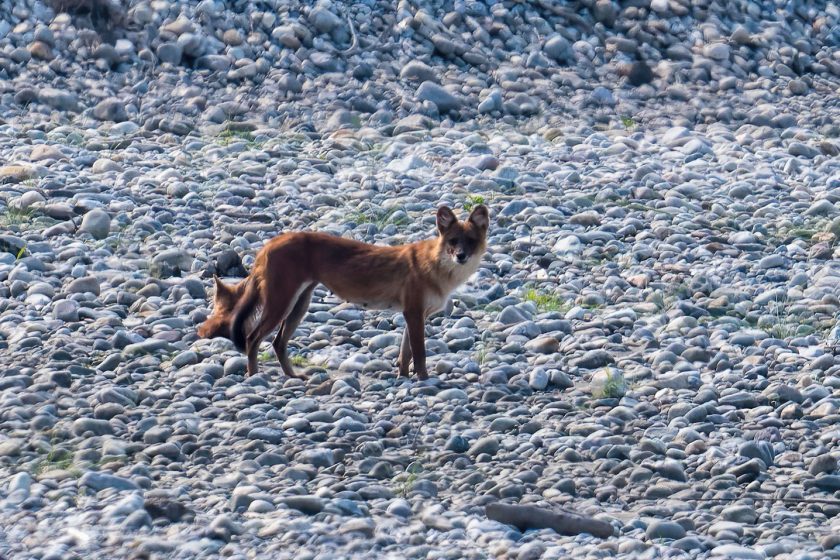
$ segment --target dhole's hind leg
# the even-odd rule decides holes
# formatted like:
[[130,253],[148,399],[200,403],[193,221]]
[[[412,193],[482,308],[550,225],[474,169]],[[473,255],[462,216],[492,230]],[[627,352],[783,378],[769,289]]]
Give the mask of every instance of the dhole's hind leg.
[[280,363],[284,373],[288,377],[297,377],[304,378],[296,373],[288,357],[287,346],[289,341],[305,315],[309,307],[312,294],[316,284],[313,284],[304,290],[298,298],[291,312],[281,324],[280,329],[272,344],[276,355]]

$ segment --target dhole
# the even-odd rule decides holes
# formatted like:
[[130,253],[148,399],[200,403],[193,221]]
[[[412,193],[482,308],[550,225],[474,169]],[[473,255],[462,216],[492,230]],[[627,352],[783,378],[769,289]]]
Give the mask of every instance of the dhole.
[[248,375],[256,374],[258,346],[265,337],[280,326],[272,345],[286,376],[297,377],[287,355],[287,344],[308,309],[313,290],[320,283],[344,300],[370,308],[401,310],[406,322],[398,361],[399,375],[408,376],[409,362],[413,359],[415,372],[420,379],[426,379],[424,319],[443,308],[451,292],[476,272],[486,247],[489,213],[485,205],[477,205],[464,222],[459,222],[452,210],[444,206],[437,210],[436,223],[439,234],[437,238],[399,246],[377,246],[322,233],[302,232],[282,234],[269,241],[257,256],[250,275],[235,285],[226,285],[215,276],[214,312],[198,329],[198,335],[208,338],[219,336],[230,339],[248,357]]

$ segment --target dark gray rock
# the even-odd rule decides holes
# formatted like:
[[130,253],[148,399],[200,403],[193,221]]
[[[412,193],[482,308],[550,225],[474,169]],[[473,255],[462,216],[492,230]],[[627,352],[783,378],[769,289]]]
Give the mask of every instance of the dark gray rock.
[[437,107],[439,112],[444,113],[460,109],[463,101],[442,87],[435,83],[430,81],[425,81],[418,87],[416,95],[418,99],[433,102]]
[[104,121],[122,122],[128,120],[128,116],[125,105],[122,101],[116,98],[109,98],[99,102],[93,109],[93,116],[99,120]]

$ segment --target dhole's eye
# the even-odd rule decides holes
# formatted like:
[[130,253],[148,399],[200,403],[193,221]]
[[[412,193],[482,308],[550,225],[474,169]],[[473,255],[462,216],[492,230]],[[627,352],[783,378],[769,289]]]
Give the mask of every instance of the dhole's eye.
[[457,245],[457,239],[453,239],[455,238],[449,240],[449,245],[453,247]]

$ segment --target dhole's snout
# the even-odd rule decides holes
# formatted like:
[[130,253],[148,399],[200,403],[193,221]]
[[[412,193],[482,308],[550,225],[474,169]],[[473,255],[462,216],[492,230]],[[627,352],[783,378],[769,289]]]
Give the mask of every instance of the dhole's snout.
[[203,317],[203,321],[196,329],[197,334],[202,338],[210,339],[218,337],[231,338],[230,325],[233,318],[233,311],[237,304],[244,287],[244,281],[232,286],[225,285],[218,277],[214,276],[215,291],[213,307],[213,311],[209,316]]

